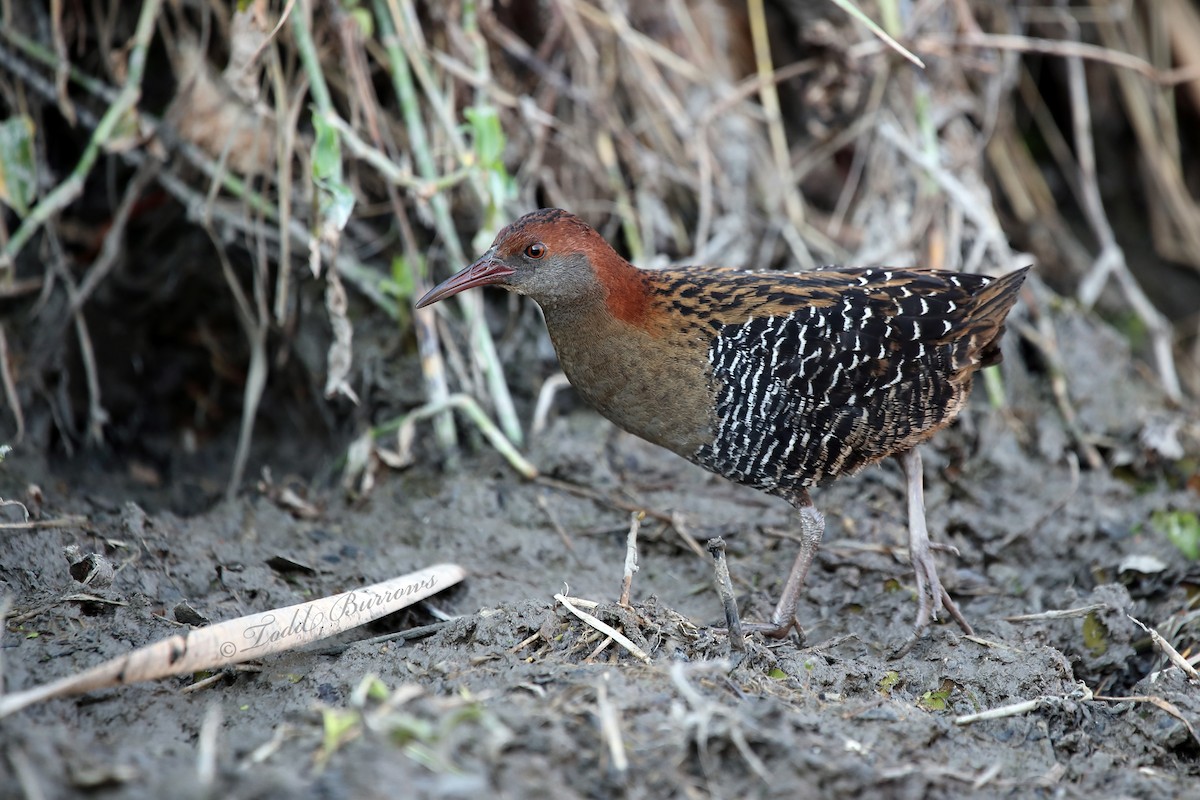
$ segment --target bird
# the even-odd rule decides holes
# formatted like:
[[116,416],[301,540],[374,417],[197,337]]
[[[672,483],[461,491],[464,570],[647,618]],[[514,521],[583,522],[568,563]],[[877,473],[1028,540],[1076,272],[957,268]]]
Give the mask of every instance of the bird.
[[524,215],[501,230],[488,250],[475,262],[430,290],[415,304],[419,309],[474,287],[495,286],[529,297],[539,305],[562,369],[579,395],[615,425],[732,481],[784,499],[796,509],[800,522],[799,549],[770,620],[747,627],[773,637],[805,636],[797,614],[805,582],[824,533],[824,518],[812,501],[810,489],[892,456],[900,462],[906,477],[910,561],[915,574],[918,608],[911,638],[919,638],[943,610],[969,635],[973,630],[939,579],[926,526],[919,446],[952,421],[967,401],[974,373],[1001,360],[1000,340],[1029,266],[998,276],[925,269],[831,268],[796,273],[696,266],[644,270],[629,263],[590,225],[563,209],[543,209]]

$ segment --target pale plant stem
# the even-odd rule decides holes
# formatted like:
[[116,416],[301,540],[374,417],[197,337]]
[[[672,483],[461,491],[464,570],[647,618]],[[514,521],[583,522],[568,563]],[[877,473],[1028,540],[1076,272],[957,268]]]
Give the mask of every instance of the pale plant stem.
[[130,113],[136,113],[136,106],[141,94],[141,85],[145,70],[147,53],[163,0],[144,0],[131,44],[126,81],[114,100],[100,120],[74,169],[69,176],[42,199],[30,212],[4,248],[0,261],[0,268],[10,264],[32,237],[51,217],[74,201],[81,193],[87,178],[106,144],[119,132],[121,123],[127,121]]
[[[417,58],[416,48],[400,49],[401,40],[412,45],[413,36],[400,37],[397,32],[399,26],[407,24],[407,18],[397,6],[397,0],[375,0],[380,34],[388,54],[394,88],[402,109],[413,157],[419,174],[426,180],[435,180],[438,176],[420,107],[409,59]],[[472,351],[483,372],[493,406],[502,428],[510,440],[519,443],[523,440],[521,428],[490,332],[487,327],[481,298],[477,292],[459,294],[458,300],[463,312],[472,345]],[[428,199],[437,229],[452,263],[465,266],[467,259],[452,218],[448,200],[444,194],[435,194]]]

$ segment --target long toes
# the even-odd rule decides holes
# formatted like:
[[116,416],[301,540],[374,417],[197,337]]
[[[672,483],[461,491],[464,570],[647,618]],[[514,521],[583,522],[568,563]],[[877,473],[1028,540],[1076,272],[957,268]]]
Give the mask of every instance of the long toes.
[[949,600],[949,596],[940,581],[935,565],[930,557],[926,555],[914,560],[913,564],[921,612],[920,616],[925,618],[926,624],[932,619],[936,619],[941,611],[946,609],[944,601]]
[[935,563],[928,549],[914,542],[911,559],[918,598],[918,610],[911,638],[896,654],[898,656],[908,652],[934,620],[944,612],[948,613],[966,634],[973,635],[973,630],[960,611],[954,601],[941,583]]
[[966,635],[975,635],[972,627],[962,614],[957,605],[944,589],[942,589],[942,599],[944,606]]
[[944,601],[949,600],[949,596],[935,573],[931,573],[928,578],[928,595],[930,599],[931,611],[931,618],[937,620],[939,616],[946,608]]

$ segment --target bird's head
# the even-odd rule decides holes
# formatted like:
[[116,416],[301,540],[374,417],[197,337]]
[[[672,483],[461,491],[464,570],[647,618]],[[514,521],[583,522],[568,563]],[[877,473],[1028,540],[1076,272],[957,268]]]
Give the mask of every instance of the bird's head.
[[474,263],[435,287],[417,302],[416,307],[421,308],[476,286],[493,285],[531,297],[543,306],[576,303],[591,297],[603,297],[605,293],[599,274],[602,267],[626,264],[596,231],[574,215],[559,209],[543,209],[524,216],[500,231],[490,248]]

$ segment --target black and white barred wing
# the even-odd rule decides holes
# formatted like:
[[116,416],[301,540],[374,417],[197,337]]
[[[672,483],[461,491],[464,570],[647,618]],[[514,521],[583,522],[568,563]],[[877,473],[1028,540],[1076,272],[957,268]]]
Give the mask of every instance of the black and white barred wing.
[[871,269],[820,273],[819,282],[808,275],[792,294],[787,284],[774,286],[770,303],[742,322],[721,326],[710,343],[709,357],[715,396],[714,443],[697,455],[701,463],[737,481],[781,494],[856,470],[892,452],[916,445],[958,410],[968,387],[954,377],[969,365],[970,345],[963,336],[974,293],[991,279],[980,276]]

